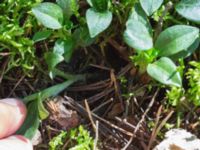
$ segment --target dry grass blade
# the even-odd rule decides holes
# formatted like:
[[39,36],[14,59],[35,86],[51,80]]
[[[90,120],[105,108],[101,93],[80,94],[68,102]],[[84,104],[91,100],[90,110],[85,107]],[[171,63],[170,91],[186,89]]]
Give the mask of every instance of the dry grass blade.
[[[144,123],[145,117],[153,105],[155,101],[155,99],[158,93],[159,89],[157,89],[152,99],[151,100],[151,101],[148,106],[146,110],[142,116],[141,120],[140,120],[135,128],[133,133],[135,133],[132,135],[135,135],[136,133],[139,129],[142,123],[143,121]],[[133,136],[129,139],[129,141],[122,150],[126,150],[129,146],[134,138],[134,136]]]
[[148,148],[146,149],[150,149],[150,148],[152,144],[152,142],[153,142],[155,137],[154,136],[158,125],[161,113],[162,109],[162,106],[160,106],[157,112],[156,117],[155,126],[151,134],[151,137],[148,144]]
[[97,128],[96,130],[96,126],[93,120],[89,106],[87,102],[87,100],[83,101],[85,102],[86,111],[87,111],[89,119],[90,119],[92,126],[95,132],[96,132]]
[[174,112],[173,110],[169,112],[169,113],[163,120],[160,124],[155,131],[154,135],[152,137],[151,143],[149,143],[148,148],[148,150],[150,150],[152,146],[153,142],[156,137],[158,133],[165,124],[167,122]]
[[18,85],[19,87],[19,85],[25,77],[25,75],[21,77],[17,82],[14,87],[11,91],[9,95],[7,96],[10,97],[11,96],[17,87]]
[[[91,112],[91,114],[93,117],[106,124],[118,131],[128,136],[133,136],[133,133],[132,133],[121,128],[114,124],[113,124],[110,122],[106,120]],[[74,108],[82,114],[84,113],[85,115],[87,112],[84,107],[73,100],[72,98],[65,96],[66,100],[72,105],[74,106]]]

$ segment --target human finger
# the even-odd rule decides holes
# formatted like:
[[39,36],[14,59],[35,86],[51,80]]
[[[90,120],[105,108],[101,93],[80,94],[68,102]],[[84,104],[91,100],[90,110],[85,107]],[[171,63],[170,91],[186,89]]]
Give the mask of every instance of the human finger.
[[0,142],[0,150],[33,150],[33,147],[30,141],[22,136],[18,135],[14,135],[16,136],[11,136],[4,139],[1,139]]
[[8,98],[0,100],[0,139],[11,135],[17,131],[20,127],[24,121],[26,116],[27,111],[25,106],[22,101],[19,100],[14,98]]

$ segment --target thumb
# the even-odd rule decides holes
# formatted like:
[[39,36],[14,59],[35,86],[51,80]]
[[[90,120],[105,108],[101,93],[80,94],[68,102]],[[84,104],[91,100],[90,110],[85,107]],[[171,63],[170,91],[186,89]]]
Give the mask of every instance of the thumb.
[[14,135],[16,136],[11,136],[5,139],[1,139],[0,142],[0,150],[33,150],[33,148],[31,142],[27,139],[22,136],[18,135]]
[[26,115],[26,108],[22,101],[12,98],[6,98],[8,99],[4,99],[0,100],[0,139],[5,137],[9,136],[17,131],[22,124],[25,119]]

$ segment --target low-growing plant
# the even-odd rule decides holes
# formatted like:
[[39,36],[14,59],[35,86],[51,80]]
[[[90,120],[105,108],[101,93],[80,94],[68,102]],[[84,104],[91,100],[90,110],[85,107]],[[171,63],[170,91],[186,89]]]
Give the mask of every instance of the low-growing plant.
[[[113,13],[118,15],[119,18],[120,16],[118,8],[122,10],[128,7],[128,5],[136,3],[133,1],[122,1],[119,6],[116,7],[112,6],[112,2],[109,0],[87,0],[88,5],[91,7],[87,9],[85,16],[81,16],[79,12],[79,7],[78,0],[56,0],[56,4],[51,2],[44,2],[39,4],[32,8],[33,13],[39,22],[41,24],[48,29],[43,29],[34,35],[33,39],[36,43],[40,41],[44,40],[48,38],[55,42],[53,49],[49,51],[45,54],[45,58],[47,65],[48,63],[50,73],[50,77],[53,78],[54,74],[54,70],[57,64],[64,61],[68,63],[69,62],[73,52],[77,47],[84,47],[88,46],[93,43],[98,36],[110,26],[113,18]],[[75,22],[73,18],[73,17],[76,17]],[[53,8],[54,12],[51,12]]]
[[[68,62],[70,61],[72,54],[74,49],[80,46],[84,47],[89,45],[92,43],[93,39],[89,37],[89,32],[86,26],[84,18],[80,16],[79,11],[78,13],[79,8],[78,1],[76,0],[56,0],[57,4],[49,2],[44,2],[39,4],[32,8],[33,13],[37,19],[43,26],[47,28],[48,29],[43,29],[35,34],[33,38],[34,42],[36,43],[40,41],[42,41],[50,37],[51,37],[51,40],[55,41],[55,43],[52,51],[49,51],[45,53],[45,59],[48,65],[50,73],[50,77],[53,78],[54,70],[57,64],[63,61]],[[71,16],[75,16],[79,22],[78,24],[73,23],[72,19],[71,21]]]
[[[149,21],[148,16],[152,16],[158,9],[163,3],[163,0],[153,1],[140,0],[140,5],[136,4],[132,10],[128,20],[126,24],[126,29],[124,33],[124,40],[128,45],[136,50],[137,54],[131,57],[133,62],[140,67],[140,72],[143,73],[147,70],[148,73],[151,77],[165,85],[173,86],[182,87],[182,81],[180,73],[178,72],[174,61],[190,56],[199,46],[199,28],[193,26],[181,24],[182,25],[172,25],[171,27],[167,27],[157,36],[159,37],[154,38],[153,33],[157,32],[158,29],[153,30]],[[174,7],[178,13],[187,19],[192,21],[198,24],[200,20],[200,16],[196,15],[198,13],[196,7],[199,7],[199,2],[195,0],[189,1],[183,0],[178,3]],[[166,10],[169,3],[172,7],[174,4],[170,1],[165,5],[162,6],[166,8],[162,10],[167,14]],[[162,27],[162,22],[158,21],[158,26]],[[163,22],[163,16],[160,16]]]
[[76,145],[75,146],[70,148],[69,150],[89,150],[93,149],[94,145],[94,140],[90,135],[89,131],[86,130],[83,126],[79,126],[78,128],[71,130],[70,134],[70,138],[71,140],[76,142]]
[[[197,26],[200,22],[199,10],[200,8],[200,1],[194,0],[167,1],[161,0],[154,1],[146,0],[124,0],[120,1],[102,0],[87,0],[88,3],[86,12],[80,10],[79,0],[56,0],[56,3],[50,2],[44,2],[37,4],[32,7],[32,14],[37,18],[39,31],[35,33],[32,39],[35,45],[48,39],[47,51],[44,56],[50,73],[50,77],[52,78],[60,71],[56,68],[58,64],[64,61],[68,63],[72,56],[73,51],[79,47],[86,47],[106,36],[107,39],[103,42],[107,42],[110,37],[115,36],[120,39],[123,39],[122,46],[125,42],[133,54],[130,58],[135,65],[139,66],[139,74],[146,72],[154,79],[171,88],[168,94],[170,102],[173,106],[178,105],[182,96],[181,92],[183,89],[182,81],[183,71],[182,67],[177,67],[177,64],[183,61],[178,61],[190,56],[199,46],[200,39],[199,36],[199,29]],[[32,130],[27,130],[28,125],[32,124],[34,132],[38,128],[39,120],[48,114],[41,116],[41,112],[45,113],[42,103],[43,99],[56,95],[51,91],[56,89],[55,93],[57,94],[69,85],[68,81],[64,83],[35,94],[24,99],[25,101],[29,103],[31,117],[25,123],[20,132],[31,138],[33,134]],[[194,97],[194,91],[198,93],[195,83],[190,85],[193,90],[188,90]],[[116,23],[118,20],[120,23],[115,29],[115,24],[112,25],[112,22]],[[188,77],[194,73],[194,70],[188,73]],[[117,28],[120,27],[119,32]],[[81,137],[76,139],[83,139]]]
[[[152,1],[140,0],[140,5],[134,1],[134,6],[132,9],[126,24],[126,29],[124,33],[124,40],[128,45],[136,50],[138,54],[132,58],[136,65],[139,65],[142,73],[147,69],[148,74],[163,84],[181,86],[181,78],[178,72],[176,72],[176,66],[170,58],[177,59],[186,57],[190,55],[195,51],[199,44],[199,29],[193,26],[185,25],[175,25],[168,28],[161,32],[155,40],[152,33],[157,32],[152,29],[149,19],[161,6],[163,4],[163,0],[155,1],[157,2]],[[78,1],[74,0],[56,0],[57,4],[46,2],[39,4],[32,9],[33,13],[39,21],[46,27],[54,30],[54,35],[56,41],[52,52],[48,52],[44,55],[49,68],[51,77],[53,77],[52,72],[57,64],[63,61],[69,62],[74,48],[76,47],[79,42],[74,42],[77,32],[73,32],[74,28],[77,30],[83,29],[86,21],[89,33],[91,39],[95,37],[105,30],[111,23],[113,16],[111,11],[112,5],[111,1],[105,0],[86,0],[91,7],[86,12],[86,20],[79,15],[78,8],[79,10]],[[188,7],[188,2],[183,0],[174,6],[179,15],[181,15],[194,22],[199,23],[199,17],[196,12],[192,7],[198,7],[198,1],[193,0]],[[35,42],[46,39],[53,33],[50,29],[37,33],[34,37]],[[173,6],[173,4],[170,0],[166,5],[163,5],[160,15],[161,20],[157,21],[159,26],[168,10],[168,5]],[[79,23],[77,28],[70,19],[70,17],[75,14],[78,19],[80,24]],[[194,18],[189,11],[190,11],[195,14]],[[146,60],[143,62],[141,61],[141,57]],[[54,8],[54,12],[50,11]],[[163,78],[160,77],[161,73]],[[80,32],[78,36],[80,38]],[[93,40],[89,40],[89,43]],[[157,60],[157,62],[152,62]]]
[[180,101],[185,95],[184,89],[180,87],[173,86],[169,88],[171,89],[169,90],[167,90],[166,96],[168,101],[168,105],[169,104],[173,106],[178,106],[181,102]]
[[37,93],[35,93],[24,98],[23,101],[24,103],[28,104],[28,108],[27,117],[24,123],[21,127],[17,132],[18,134],[22,134],[28,138],[31,139],[35,134],[39,126],[40,121],[45,119],[48,117],[49,113],[45,108],[43,104],[44,101],[51,97],[57,96],[58,94],[64,90],[69,86],[75,82],[77,81],[84,80],[84,75],[70,75],[65,77],[68,79],[64,82],[53,86],[40,91]]
[[67,149],[72,150],[89,150],[93,149],[94,141],[94,140],[90,135],[89,131],[82,126],[82,125],[78,126],[80,127],[70,130],[68,134],[67,132],[63,131],[52,139],[49,143],[49,145],[51,150],[57,150],[62,149],[63,143],[64,141],[69,140],[69,145],[68,143]]
[[189,88],[185,89],[182,87],[174,87],[176,86],[171,87],[171,89],[167,91],[167,95],[166,95],[169,102],[172,106],[178,106],[181,102],[181,100],[189,102],[195,106],[197,107],[200,106],[200,71],[200,63],[195,61],[191,61],[190,63],[189,61],[190,67],[186,73],[186,78],[188,81],[188,87]]
[[31,0],[27,2],[28,1],[22,0],[2,0],[0,6],[0,10],[1,14],[0,19],[0,60],[6,60],[3,58],[7,58],[8,62],[5,68],[4,73],[8,72],[12,68],[19,67],[23,69],[27,75],[29,70],[33,70],[37,58],[35,58],[35,49],[33,45],[33,41],[29,38],[32,33],[33,27],[34,29],[33,25],[36,21],[33,17],[29,15],[30,10],[33,6],[35,4],[40,2],[42,0]]
[[189,82],[189,88],[187,92],[189,101],[193,103],[196,106],[200,106],[200,63],[195,61],[193,61],[189,63],[191,66],[187,72],[186,75]]
[[52,138],[51,141],[49,143],[50,150],[56,150],[61,149],[61,146],[63,146],[63,142],[66,138],[67,136],[67,132],[63,131],[61,131],[61,133],[54,137],[53,136],[53,140]]
[[[191,9],[194,8],[199,7],[199,1],[193,0],[188,4],[188,0],[183,0],[178,3],[173,3],[169,0],[165,5],[163,0],[155,1],[140,0],[138,4],[134,1],[134,5],[131,11],[127,22],[126,23],[126,29],[123,36],[126,43],[135,50],[138,54],[132,58],[135,64],[140,66],[141,70],[140,72],[147,70],[148,74],[153,78],[164,84],[169,85],[182,86],[182,82],[180,74],[177,72],[175,63],[171,60],[176,60],[190,56],[197,48],[199,44],[199,30],[197,27],[188,25],[186,21],[182,24],[172,25],[162,31],[162,26],[164,18],[170,9],[175,8],[176,12],[187,19],[198,24],[199,22],[198,9]],[[52,78],[52,72],[57,64],[63,61],[69,62],[73,50],[77,44],[74,37],[75,32],[72,31],[75,29],[79,29],[86,25],[86,21],[89,33],[91,39],[94,38],[106,29],[111,23],[113,17],[111,9],[115,12],[115,8],[109,0],[87,0],[87,1],[91,8],[86,11],[86,20],[82,17],[80,17],[78,10],[79,6],[77,0],[56,0],[57,4],[46,2],[39,4],[32,9],[33,13],[39,21],[41,23],[46,27],[54,30],[54,37],[57,37],[53,52],[47,52],[45,56]],[[155,18],[155,14],[162,5],[161,13],[157,13],[158,18],[158,27],[154,30],[150,24],[149,17]],[[39,38],[43,40],[49,36],[51,32],[46,30],[34,35],[37,42]],[[74,14],[79,19],[79,23],[77,28],[69,18]],[[142,61],[141,62],[141,57],[146,60]],[[54,8],[54,12],[50,11]],[[159,35],[152,36],[157,33]]]

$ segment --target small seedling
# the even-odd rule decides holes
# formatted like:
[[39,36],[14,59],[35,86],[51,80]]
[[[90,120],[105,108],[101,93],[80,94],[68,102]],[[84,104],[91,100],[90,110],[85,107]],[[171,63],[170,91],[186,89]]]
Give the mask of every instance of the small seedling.
[[63,142],[66,138],[67,136],[67,132],[63,131],[61,131],[61,133],[54,137],[49,143],[50,150],[56,150],[61,149],[61,146],[63,146]]

